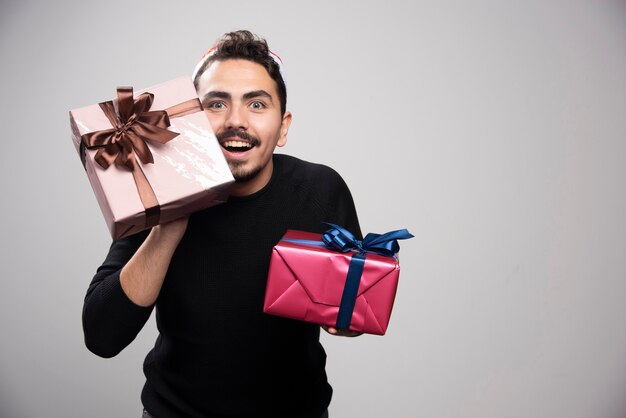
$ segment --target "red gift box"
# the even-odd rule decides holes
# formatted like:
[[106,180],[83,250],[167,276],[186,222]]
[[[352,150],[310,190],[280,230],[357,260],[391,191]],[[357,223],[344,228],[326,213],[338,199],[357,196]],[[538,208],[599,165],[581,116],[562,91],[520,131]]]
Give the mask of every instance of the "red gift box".
[[345,306],[349,271],[357,254],[365,258],[360,276],[354,288],[356,294],[346,303],[355,305],[349,317],[349,330],[380,335],[385,335],[390,318],[397,288],[400,270],[398,259],[394,256],[385,256],[375,253],[352,250],[345,252],[340,252],[329,248],[322,242],[322,235],[301,231],[289,230],[274,248],[271,257],[264,303],[264,312],[275,315],[334,327],[338,325],[340,310],[346,311],[342,306],[342,298]]

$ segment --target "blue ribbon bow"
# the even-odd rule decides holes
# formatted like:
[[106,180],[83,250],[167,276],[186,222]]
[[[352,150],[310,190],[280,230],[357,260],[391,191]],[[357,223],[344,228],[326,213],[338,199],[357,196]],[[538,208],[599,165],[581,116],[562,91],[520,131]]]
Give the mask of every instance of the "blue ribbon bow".
[[360,252],[370,252],[386,256],[394,256],[399,250],[399,245],[396,240],[403,239],[407,239],[415,237],[406,229],[391,231],[384,234],[368,233],[362,241],[359,241],[352,233],[340,226],[330,223],[326,223],[332,227],[322,235],[322,239],[326,246],[331,249],[342,252],[347,252],[351,250],[357,250]]

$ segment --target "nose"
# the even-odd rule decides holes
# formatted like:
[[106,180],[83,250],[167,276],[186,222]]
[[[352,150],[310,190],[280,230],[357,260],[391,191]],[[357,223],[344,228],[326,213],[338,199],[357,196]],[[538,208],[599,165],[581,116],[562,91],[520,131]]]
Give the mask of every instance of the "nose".
[[226,116],[225,125],[225,129],[239,129],[246,130],[248,126],[247,120],[246,116],[245,111],[238,106],[232,106],[228,111]]

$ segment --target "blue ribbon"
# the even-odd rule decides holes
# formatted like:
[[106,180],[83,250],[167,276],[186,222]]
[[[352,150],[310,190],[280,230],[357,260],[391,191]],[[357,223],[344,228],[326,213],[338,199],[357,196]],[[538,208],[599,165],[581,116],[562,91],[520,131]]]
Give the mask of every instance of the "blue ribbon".
[[366,252],[357,252],[352,255],[343,291],[338,314],[335,326],[338,329],[349,329],[353,314],[361,278],[365,263],[366,256]]
[[328,223],[332,228],[322,234],[322,241],[294,239],[283,239],[284,241],[298,243],[306,245],[323,246],[332,250],[345,253],[352,250],[358,251],[352,255],[340,304],[339,311],[335,327],[339,329],[349,329],[352,317],[367,253],[374,253],[385,256],[393,256],[400,250],[397,240],[415,237],[405,229],[392,231],[382,234],[368,233],[362,241],[358,240],[351,232],[335,224]]
[[340,226],[330,223],[326,223],[332,227],[322,235],[322,239],[326,246],[337,251],[344,252],[352,250],[357,250],[361,252],[367,252],[379,254],[385,256],[394,256],[400,249],[397,240],[413,238],[414,236],[406,229],[391,231],[384,234],[368,233],[361,242],[350,232]]

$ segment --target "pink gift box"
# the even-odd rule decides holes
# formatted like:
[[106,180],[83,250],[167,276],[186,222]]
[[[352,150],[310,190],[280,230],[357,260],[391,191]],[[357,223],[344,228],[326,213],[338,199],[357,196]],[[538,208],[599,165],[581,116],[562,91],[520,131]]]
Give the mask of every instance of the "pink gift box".
[[[273,248],[268,276],[264,305],[264,313],[335,327],[352,255],[357,251],[351,251],[344,253],[331,250],[321,245],[312,245],[306,242],[295,242],[286,240],[301,240],[322,242],[320,234],[289,230],[278,244]],[[399,279],[399,264],[396,257],[367,253],[360,280],[349,329],[354,331],[380,335],[384,335],[388,327]]]
[[[229,186],[234,180],[207,118],[201,106],[191,79],[186,76],[133,93],[134,107],[131,112],[125,112],[132,100],[122,100],[118,88],[118,99],[72,110],[70,116],[73,142],[83,161],[86,172],[112,237],[116,239],[133,234],[159,223],[167,222],[225,201]],[[133,130],[133,146],[138,143],[139,147],[131,148],[130,157],[127,148],[121,147],[121,135]],[[108,165],[105,169],[102,165],[98,156],[103,153]],[[153,162],[147,161],[145,147]],[[95,145],[87,141],[89,137],[94,138]],[[155,131],[161,140],[156,141]],[[127,99],[132,95],[127,89]],[[151,98],[141,93],[153,94]]]

